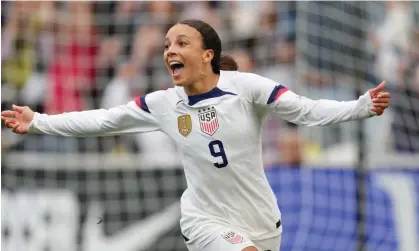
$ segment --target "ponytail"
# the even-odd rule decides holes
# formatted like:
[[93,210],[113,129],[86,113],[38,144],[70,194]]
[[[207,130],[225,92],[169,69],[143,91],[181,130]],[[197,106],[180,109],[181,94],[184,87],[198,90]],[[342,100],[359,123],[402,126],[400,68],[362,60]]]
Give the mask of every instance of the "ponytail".
[[232,56],[228,55],[221,55],[219,63],[220,67],[220,70],[229,71],[237,71],[238,69],[238,65],[237,63]]

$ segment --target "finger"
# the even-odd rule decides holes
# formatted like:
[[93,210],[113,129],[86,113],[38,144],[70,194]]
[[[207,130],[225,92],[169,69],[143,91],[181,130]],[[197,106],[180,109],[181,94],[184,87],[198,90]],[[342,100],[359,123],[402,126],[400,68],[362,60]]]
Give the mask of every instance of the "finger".
[[11,123],[15,123],[18,121],[16,119],[12,118],[8,118],[2,117],[2,120],[6,123],[4,124]]
[[18,112],[21,113],[23,112],[24,107],[15,105],[13,103],[12,108],[13,110]]
[[373,95],[374,93],[374,95],[378,93],[379,92],[383,91],[384,90],[386,85],[385,81],[384,81],[380,83],[377,87],[370,90]]
[[390,98],[391,96],[391,94],[387,92],[382,92],[377,94],[377,98]]
[[5,122],[8,122],[6,121],[10,118],[2,116],[1,115],[1,120]]
[[374,103],[373,106],[375,108],[388,108],[388,103]]
[[380,83],[377,87],[373,89],[374,91],[379,92],[384,90],[386,86],[386,82],[384,81]]
[[5,124],[7,128],[13,128],[17,123],[18,122],[12,121],[7,121]]
[[20,125],[19,123],[16,123],[13,127],[12,131],[16,133],[19,133],[19,130],[18,129]]
[[371,108],[371,112],[372,111],[376,113],[383,112],[383,108],[376,107],[372,107],[374,108]]
[[15,117],[15,111],[5,110],[7,111],[2,111],[1,114],[2,118],[3,116],[6,117]]
[[372,99],[373,103],[389,103],[390,99],[391,98],[376,98]]
[[381,109],[372,109],[372,111],[376,113],[376,115],[380,116],[381,115],[382,115],[384,111]]

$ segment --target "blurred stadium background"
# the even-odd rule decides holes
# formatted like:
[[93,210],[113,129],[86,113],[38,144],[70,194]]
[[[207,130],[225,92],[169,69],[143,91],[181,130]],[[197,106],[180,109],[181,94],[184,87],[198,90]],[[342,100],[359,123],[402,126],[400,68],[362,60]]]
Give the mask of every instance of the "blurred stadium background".
[[[139,95],[172,86],[162,62],[163,37],[168,28],[178,20],[196,18],[209,22],[221,35],[225,52],[235,57],[242,71],[252,71],[277,81],[298,93],[316,99],[322,98],[344,100],[354,99],[385,79],[393,96],[391,109],[382,117],[333,126],[313,128],[301,128],[276,118],[268,118],[264,135],[266,173],[282,210],[284,231],[281,251],[311,250],[332,251],[419,251],[419,2],[214,2],[129,2],[121,1],[99,2],[29,2],[1,1],[1,109],[8,109],[13,103],[27,105],[37,111],[52,114],[86,109],[107,108],[124,103]],[[186,187],[182,170],[171,141],[159,133],[103,138],[67,138],[39,135],[16,136],[6,130],[2,123],[1,210],[2,250],[9,251],[141,251],[186,251],[179,229],[179,198]]]

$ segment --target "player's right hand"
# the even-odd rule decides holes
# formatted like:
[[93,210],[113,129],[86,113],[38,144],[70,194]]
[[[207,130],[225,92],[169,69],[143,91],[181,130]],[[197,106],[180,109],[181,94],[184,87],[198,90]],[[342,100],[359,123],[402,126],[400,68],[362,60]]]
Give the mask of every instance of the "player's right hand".
[[29,107],[25,106],[24,107],[20,106],[13,105],[11,110],[2,111],[1,114],[1,120],[5,122],[6,127],[11,128],[14,133],[23,134],[27,134],[28,132],[29,125],[33,119],[34,117],[34,113]]

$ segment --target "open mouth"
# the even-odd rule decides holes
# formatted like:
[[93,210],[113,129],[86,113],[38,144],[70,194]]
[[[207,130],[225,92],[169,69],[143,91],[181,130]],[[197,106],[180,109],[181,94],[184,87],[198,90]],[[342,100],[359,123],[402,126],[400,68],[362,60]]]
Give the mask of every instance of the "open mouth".
[[175,77],[179,76],[182,72],[184,68],[184,64],[180,62],[176,61],[172,61],[171,63],[170,61],[170,66],[172,73],[173,76]]

